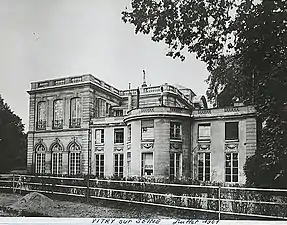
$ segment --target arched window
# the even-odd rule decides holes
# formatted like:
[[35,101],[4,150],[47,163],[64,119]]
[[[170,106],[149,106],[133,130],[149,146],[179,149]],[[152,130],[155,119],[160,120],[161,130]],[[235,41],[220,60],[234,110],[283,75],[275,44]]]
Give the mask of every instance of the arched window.
[[52,174],[62,174],[62,161],[63,155],[62,150],[63,152],[63,147],[57,142],[51,146],[52,160],[52,167],[51,165],[52,170]]
[[46,102],[42,101],[40,102],[38,102],[37,113],[37,129],[40,130],[45,130],[46,128]]
[[44,174],[45,172],[45,152],[46,148],[45,147],[42,143],[38,143],[35,147],[35,172],[38,174]]
[[72,98],[70,102],[70,127],[73,128],[79,128],[81,125],[81,109],[80,98],[78,97],[74,98]]
[[63,127],[63,100],[61,99],[57,99],[59,100],[55,100],[53,106],[53,128],[56,129],[62,129]]
[[81,159],[81,149],[79,145],[74,141],[68,145],[69,155],[69,174],[72,175],[76,175],[81,173],[80,167]]

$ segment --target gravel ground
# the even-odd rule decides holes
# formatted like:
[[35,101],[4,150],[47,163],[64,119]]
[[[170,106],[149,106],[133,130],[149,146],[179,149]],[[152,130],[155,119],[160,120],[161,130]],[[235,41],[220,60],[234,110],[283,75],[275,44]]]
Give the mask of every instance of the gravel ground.
[[[182,211],[163,208],[157,207],[151,207],[140,205],[132,205],[121,203],[116,203],[100,201],[94,201],[88,204],[82,202],[78,199],[61,200],[53,199],[55,206],[47,212],[45,216],[58,217],[74,217],[81,218],[85,217],[92,218],[151,218],[155,219],[159,218],[163,219],[176,218],[183,218],[190,219],[199,218],[198,213],[195,217],[195,214],[191,212]],[[21,214],[13,212],[8,212],[5,209],[21,199],[23,196],[18,194],[14,194],[0,193],[0,216],[21,216]],[[40,215],[26,214],[26,216],[42,216]],[[206,215],[202,217],[202,218],[206,218]]]

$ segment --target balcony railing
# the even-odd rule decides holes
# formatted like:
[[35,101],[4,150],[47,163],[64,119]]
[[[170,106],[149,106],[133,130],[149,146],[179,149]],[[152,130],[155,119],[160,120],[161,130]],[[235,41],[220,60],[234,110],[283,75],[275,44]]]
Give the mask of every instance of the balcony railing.
[[41,120],[37,121],[36,128],[37,126],[37,130],[46,130],[46,121],[44,120]]
[[53,129],[63,129],[63,120],[54,120],[53,123]]
[[81,119],[79,118],[73,118],[71,119],[70,120],[70,126],[68,127],[73,128],[80,128],[81,126]]

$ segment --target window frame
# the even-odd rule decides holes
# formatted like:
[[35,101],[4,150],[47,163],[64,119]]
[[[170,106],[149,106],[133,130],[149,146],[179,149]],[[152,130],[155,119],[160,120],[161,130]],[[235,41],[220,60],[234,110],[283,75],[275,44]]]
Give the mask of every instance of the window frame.
[[[141,140],[144,141],[153,141],[154,139],[154,134],[155,136],[154,131],[155,133],[154,126],[154,119],[145,119],[141,120]],[[151,133],[151,130],[153,134],[151,138],[147,138],[143,137],[143,133],[145,132],[149,133],[148,132],[149,128]]]
[[[198,141],[210,141],[211,139],[211,123],[202,123],[198,124]],[[201,131],[200,127],[209,127],[209,136],[206,136],[200,135],[200,131]],[[202,137],[204,138],[201,138]]]
[[[142,176],[154,176],[154,153],[152,152],[142,152],[141,155],[141,172]],[[145,169],[144,159],[144,155],[152,155],[152,169]],[[152,170],[152,174],[148,175],[149,174],[145,175],[146,170]]]
[[[46,160],[46,156],[45,152],[37,152],[35,156],[35,169],[36,174],[45,174],[45,168]],[[38,159],[39,156],[39,161]]]
[[[170,139],[173,140],[182,140],[182,122],[176,121],[171,121],[170,124]],[[179,129],[179,135],[177,138],[177,129]],[[176,127],[178,124],[179,128]]]
[[[65,114],[64,111],[64,100],[62,99],[55,99],[53,102],[53,123],[52,125],[53,129],[63,129],[64,115]],[[61,116],[57,117],[56,118],[56,113],[55,109],[56,105],[57,102],[61,102]]]
[[[170,179],[174,179],[179,178],[182,176],[182,153],[180,152],[174,152],[170,153]],[[177,166],[177,162],[178,160],[178,164]]]
[[[198,157],[197,174],[198,172],[197,177],[199,181],[211,181],[211,152],[198,152],[197,157]],[[201,154],[203,156],[202,159],[202,167],[200,164],[200,158]],[[200,172],[200,168],[202,168],[202,173]],[[209,162],[209,165],[207,165],[207,162]],[[205,157],[208,155],[210,157]],[[202,175],[202,176],[200,175],[201,173]]]
[[69,154],[69,175],[76,175],[81,174],[81,153],[77,151],[70,151]]
[[[57,174],[55,175],[62,174],[63,158],[63,153],[58,151],[54,151],[53,153],[52,151],[52,156],[51,161],[52,165],[51,166],[51,174]],[[56,156],[55,158],[54,160],[54,156]]]
[[[72,128],[80,128],[81,126],[81,115],[82,117],[81,98],[79,97],[74,97],[70,99],[70,120],[69,127]],[[75,101],[75,103],[72,102]],[[75,113],[75,117],[74,115]],[[73,107],[75,108],[72,108]]]
[[[114,168],[113,168],[114,170],[114,176],[118,177],[119,178],[123,178],[124,174],[124,153],[115,153],[113,159],[114,157],[114,164],[113,162]],[[122,162],[122,166],[121,164]]]
[[[95,143],[96,145],[100,145],[105,143],[105,130],[103,129],[95,129]],[[98,144],[97,139],[97,132],[100,132],[100,140],[98,141],[100,141]]]
[[68,169],[69,175],[76,175],[81,174],[81,162],[82,164],[81,147],[75,142],[71,142],[68,146]]
[[96,153],[95,156],[95,173],[96,177],[103,178],[104,178],[105,172],[105,157],[103,153]]
[[[225,182],[230,183],[239,183],[239,153],[237,152],[226,152],[225,155],[225,168]],[[227,160],[227,155],[230,155],[230,160]],[[227,162],[230,161],[230,166],[227,167]],[[227,169],[230,169],[230,173],[227,173]],[[236,155],[235,159],[237,160],[235,162],[234,157],[234,156]],[[237,166],[233,164],[236,162]],[[230,178],[230,182],[229,179],[227,177],[229,176]],[[233,172],[237,170],[237,172]],[[233,178],[235,177],[236,179]]]
[[[39,101],[37,104],[37,122],[36,126],[37,130],[46,130],[47,111],[46,102],[47,101]],[[42,114],[44,114],[44,118],[42,118]],[[43,105],[43,109],[42,107],[40,108],[41,105]],[[43,112],[41,111],[39,110],[43,110]]]
[[[54,174],[60,174],[62,173],[63,163],[63,155],[62,150],[63,152],[63,147],[58,143],[53,143],[51,147],[51,173]],[[54,160],[54,155],[56,155],[56,157]],[[56,159],[56,163],[55,161]]]
[[[124,128],[115,128],[114,131],[114,144],[124,144]],[[121,137],[117,136],[120,134],[119,133],[123,136]]]
[[[239,122],[237,121],[232,121],[228,122],[225,122],[225,141],[239,141]],[[232,135],[228,134],[232,132],[228,131],[231,128],[228,128],[228,124],[230,126],[232,124],[236,124],[236,130],[235,135],[236,133],[235,137],[236,135],[235,139]],[[232,137],[227,136],[229,135]]]

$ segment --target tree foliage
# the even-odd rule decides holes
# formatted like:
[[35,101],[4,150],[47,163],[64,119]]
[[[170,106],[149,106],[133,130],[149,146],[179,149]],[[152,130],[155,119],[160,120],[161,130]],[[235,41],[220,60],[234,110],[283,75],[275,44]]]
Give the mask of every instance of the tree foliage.
[[190,53],[196,53],[197,57],[206,63],[210,74],[207,80],[209,84],[207,95],[209,100],[219,106],[231,105],[236,100],[255,106],[258,113],[259,136],[256,154],[248,160],[245,169],[248,181],[251,185],[274,187],[287,187],[287,142],[287,130],[284,116],[287,112],[283,112],[287,98],[287,0],[281,0],[274,1],[268,0],[259,1],[251,0],[240,1],[226,0],[132,0],[131,10],[123,12],[123,20],[134,25],[136,33],[140,32],[149,35],[153,41],[166,43],[169,48],[167,55],[184,61],[186,50]]
[[20,118],[12,112],[8,105],[4,101],[0,95],[0,172],[7,172],[12,169],[17,167],[21,167],[25,166],[26,162],[26,135],[24,132],[24,126],[22,123]]

